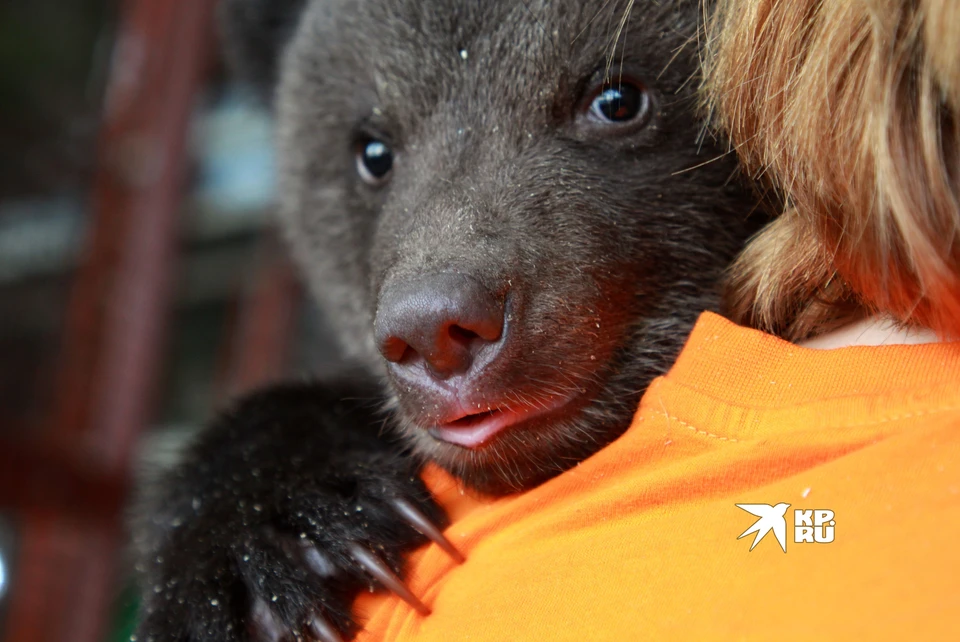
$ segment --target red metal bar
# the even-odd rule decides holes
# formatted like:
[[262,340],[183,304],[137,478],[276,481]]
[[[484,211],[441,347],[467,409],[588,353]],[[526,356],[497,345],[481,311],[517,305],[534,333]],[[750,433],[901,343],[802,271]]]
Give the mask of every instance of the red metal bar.
[[105,475],[102,470],[76,458],[74,452],[66,452],[37,443],[18,442],[0,436],[0,504],[5,510],[20,513],[43,512],[59,514],[70,520],[99,521],[112,519],[122,508],[125,486],[122,479],[112,475]]
[[[128,0],[124,3],[100,142],[99,169],[94,188],[88,253],[78,274],[69,305],[57,407],[42,446],[76,460],[66,468],[125,489],[135,437],[148,418],[162,351],[164,326],[169,308],[179,205],[184,178],[187,130],[213,43],[212,18],[214,0]],[[100,642],[111,600],[121,539],[117,510],[106,515],[86,514],[83,520],[64,518],[61,506],[56,513],[38,509],[21,516],[23,547],[3,640],[10,642]],[[104,490],[96,483],[81,492],[94,494]]]

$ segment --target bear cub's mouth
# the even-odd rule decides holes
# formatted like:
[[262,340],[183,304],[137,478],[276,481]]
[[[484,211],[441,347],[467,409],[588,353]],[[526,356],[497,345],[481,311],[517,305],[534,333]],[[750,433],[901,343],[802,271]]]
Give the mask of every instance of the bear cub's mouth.
[[474,427],[479,423],[483,422],[487,418],[495,416],[495,415],[503,412],[500,408],[496,408],[484,412],[467,415],[459,419],[447,423],[447,427],[457,429]]
[[508,428],[515,427],[519,428],[519,424],[525,423],[548,414],[552,414],[570,401],[566,398],[558,398],[527,407],[519,408],[511,408],[507,406],[496,406],[482,412],[466,414],[456,419],[439,424],[428,429],[428,433],[435,439],[466,448],[476,448],[484,446],[498,434]]

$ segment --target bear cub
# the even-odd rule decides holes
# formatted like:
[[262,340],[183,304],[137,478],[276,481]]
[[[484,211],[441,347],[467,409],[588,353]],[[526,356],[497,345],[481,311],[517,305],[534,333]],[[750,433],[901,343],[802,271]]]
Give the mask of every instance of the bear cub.
[[525,0],[225,0],[221,8],[228,49],[240,72],[272,103],[277,123],[280,222],[307,283],[321,304],[348,359],[343,378],[273,388],[248,397],[219,417],[143,500],[135,538],[145,594],[137,640],[347,639],[358,629],[350,610],[355,594],[373,585],[392,589],[425,613],[427,609],[399,581],[404,554],[430,538],[447,546],[435,526],[445,519],[417,475],[424,462],[436,462],[476,492],[500,495],[531,489],[588,457],[624,433],[647,383],[670,366],[700,311],[716,308],[721,274],[753,229],[750,194],[734,181],[735,161],[704,133],[697,106],[699,0]]

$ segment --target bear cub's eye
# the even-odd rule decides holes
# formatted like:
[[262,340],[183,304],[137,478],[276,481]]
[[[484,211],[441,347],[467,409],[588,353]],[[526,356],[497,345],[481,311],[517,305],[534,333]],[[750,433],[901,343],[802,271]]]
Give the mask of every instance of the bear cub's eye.
[[624,77],[612,82],[608,81],[598,86],[590,93],[585,111],[586,118],[595,125],[628,127],[643,126],[647,121],[651,111],[651,103],[649,93],[643,85],[637,81]]
[[357,162],[357,170],[361,178],[368,184],[374,186],[379,186],[387,180],[392,169],[394,159],[392,150],[385,142],[374,139],[369,139],[358,145]]

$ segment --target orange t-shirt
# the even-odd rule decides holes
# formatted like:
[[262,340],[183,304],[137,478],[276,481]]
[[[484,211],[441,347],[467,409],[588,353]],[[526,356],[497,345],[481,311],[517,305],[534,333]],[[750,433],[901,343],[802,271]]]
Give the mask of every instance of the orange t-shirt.
[[[733,324],[713,314],[703,314],[673,370],[649,386],[630,428],[620,439],[571,470],[524,494],[489,501],[461,493],[455,481],[437,469],[427,470],[426,480],[454,521],[445,533],[469,559],[459,567],[434,544],[415,552],[409,564],[409,585],[433,611],[424,618],[394,596],[366,596],[357,603],[368,624],[357,639],[437,641],[701,639],[721,640],[816,639],[960,640],[960,343],[811,350]],[[756,533],[737,538],[759,520],[773,527],[750,551]],[[762,519],[736,504],[769,504],[751,509],[776,513]]]

